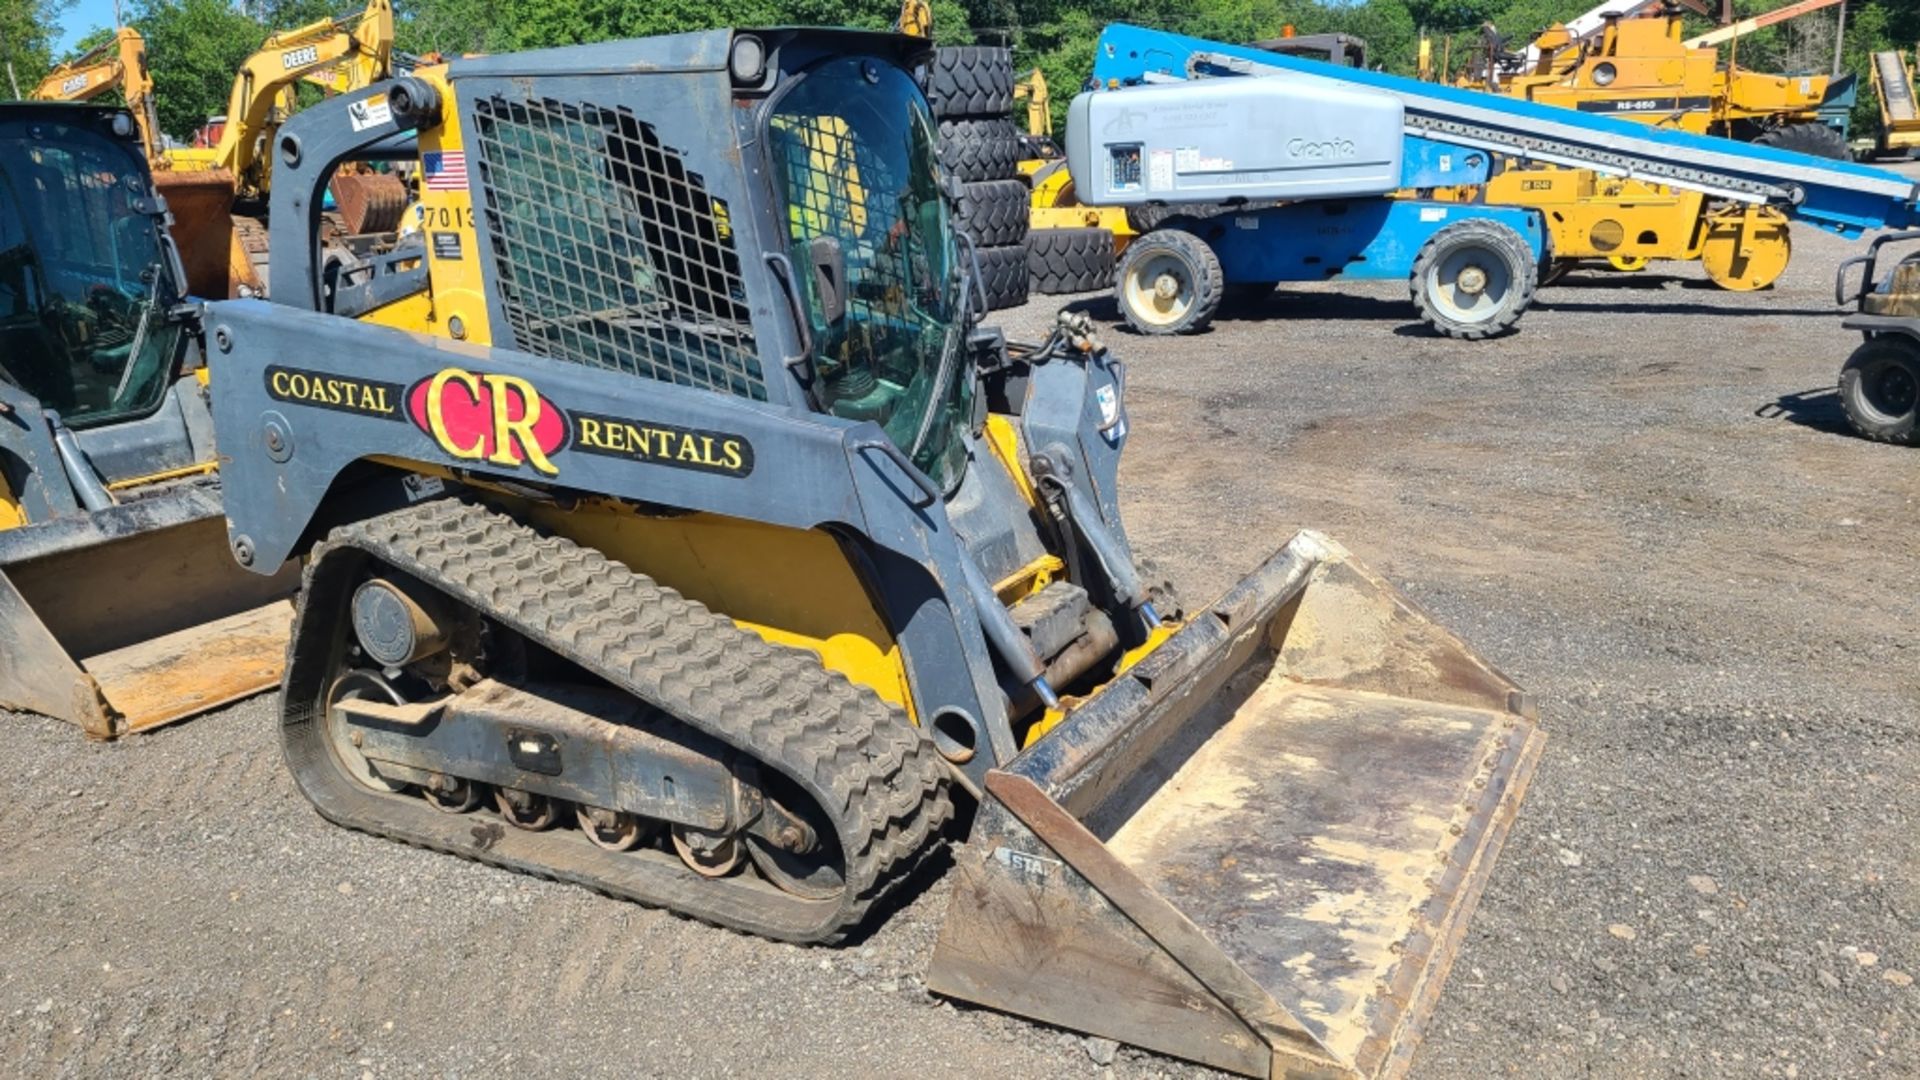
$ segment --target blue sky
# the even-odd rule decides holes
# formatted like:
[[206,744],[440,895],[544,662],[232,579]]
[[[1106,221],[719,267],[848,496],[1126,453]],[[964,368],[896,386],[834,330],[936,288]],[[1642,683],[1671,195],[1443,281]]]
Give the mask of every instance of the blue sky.
[[96,27],[110,27],[114,25],[114,0],[78,0],[75,4],[62,13],[60,31],[55,52],[64,54],[78,39]]

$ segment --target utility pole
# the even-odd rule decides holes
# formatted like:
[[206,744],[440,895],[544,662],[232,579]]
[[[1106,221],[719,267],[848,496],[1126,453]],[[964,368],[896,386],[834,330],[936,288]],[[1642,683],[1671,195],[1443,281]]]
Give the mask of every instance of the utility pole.
[[12,61],[9,59],[6,64],[9,81],[11,85],[14,99],[19,100],[22,96],[20,92]]
[[1837,21],[1831,76],[1837,78],[1841,75],[1842,68],[1844,37],[1846,22],[1846,2],[1842,0],[1838,8]]

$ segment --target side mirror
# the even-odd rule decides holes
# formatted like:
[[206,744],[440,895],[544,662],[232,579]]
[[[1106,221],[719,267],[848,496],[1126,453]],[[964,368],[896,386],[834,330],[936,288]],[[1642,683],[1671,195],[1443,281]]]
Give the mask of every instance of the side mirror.
[[808,243],[808,258],[815,288],[826,323],[830,326],[841,322],[846,317],[847,303],[846,263],[843,249],[838,237],[820,236]]

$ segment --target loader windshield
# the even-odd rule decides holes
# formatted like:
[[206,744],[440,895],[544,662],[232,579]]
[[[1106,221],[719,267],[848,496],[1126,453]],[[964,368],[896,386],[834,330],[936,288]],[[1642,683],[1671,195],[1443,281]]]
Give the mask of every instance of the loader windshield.
[[137,205],[148,194],[146,170],[132,148],[84,124],[37,120],[0,122],[0,376],[22,388],[76,429],[152,412],[164,394],[182,329],[164,314],[176,293],[160,241],[158,219]]
[[873,420],[943,488],[957,482],[965,457],[964,431],[971,415],[972,379],[959,359],[964,329],[960,308],[962,283],[939,181],[931,121],[923,98],[905,71],[865,56],[830,59],[806,75],[777,101],[770,123],[770,142],[791,244],[789,252],[811,324],[815,394],[826,409],[839,417]]

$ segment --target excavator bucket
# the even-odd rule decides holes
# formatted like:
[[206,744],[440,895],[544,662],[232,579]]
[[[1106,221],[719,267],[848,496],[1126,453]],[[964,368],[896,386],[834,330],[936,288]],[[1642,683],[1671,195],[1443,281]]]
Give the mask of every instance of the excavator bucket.
[[234,295],[229,275],[230,253],[233,241],[233,228],[230,215],[234,196],[234,178],[227,170],[159,170],[152,175],[156,188],[166,200],[173,222],[170,230],[187,278],[188,293],[206,299],[227,299]]
[[282,670],[299,572],[292,562],[271,578],[243,571],[229,552],[224,517],[213,485],[186,483],[174,490],[101,510],[0,531],[0,708],[35,712],[76,723],[91,737],[106,739],[182,719],[277,685]]
[[1252,1076],[1384,1078],[1404,1074],[1545,741],[1525,693],[1335,544],[1304,532],[1255,572],[1001,769],[990,771],[971,839],[959,854],[954,892],[928,976],[934,991]]

